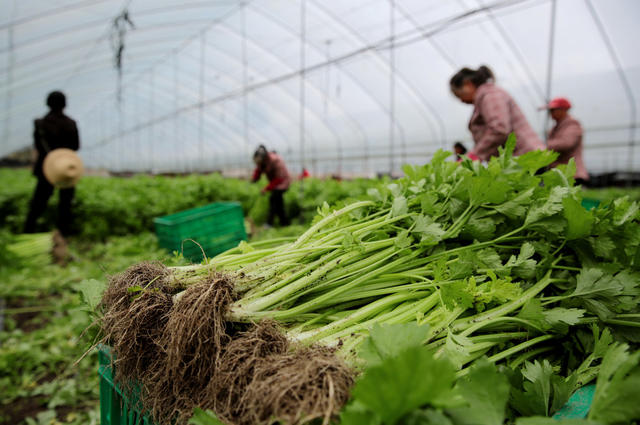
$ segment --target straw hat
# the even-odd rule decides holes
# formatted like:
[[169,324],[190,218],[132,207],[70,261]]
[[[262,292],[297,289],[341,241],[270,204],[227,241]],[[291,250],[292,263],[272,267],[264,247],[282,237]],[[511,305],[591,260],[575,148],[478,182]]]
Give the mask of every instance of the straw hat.
[[53,150],[46,155],[43,164],[43,173],[47,180],[53,185],[60,188],[69,188],[75,185],[83,174],[83,165],[81,160],[74,150],[64,148],[59,148]]

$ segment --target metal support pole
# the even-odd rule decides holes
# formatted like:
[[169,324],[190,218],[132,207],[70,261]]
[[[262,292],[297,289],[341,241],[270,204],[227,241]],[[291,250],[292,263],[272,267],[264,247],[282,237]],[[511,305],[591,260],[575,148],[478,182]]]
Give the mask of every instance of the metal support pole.
[[390,76],[389,87],[389,160],[389,174],[392,175],[394,170],[394,159],[395,129],[395,48],[393,47],[395,36],[395,0],[390,0],[389,26],[390,30],[390,43],[391,47],[389,51],[390,58],[389,59]]
[[13,93],[12,87],[13,81],[13,74],[15,58],[14,45],[14,32],[13,25],[8,27],[8,38],[7,42],[8,50],[8,63],[6,81],[6,112],[4,130],[4,135],[3,139],[5,144],[9,144],[11,122]]
[[[106,108],[103,101],[102,106],[99,111],[100,121],[100,134],[101,132],[100,144],[107,140],[108,134],[108,128],[106,124]],[[92,150],[92,154],[95,159],[96,163],[95,164],[96,168],[104,168],[102,161],[103,156],[98,155],[98,150],[101,149],[97,146]]]
[[[140,112],[139,101],[140,101],[138,92],[139,90],[138,85],[134,85],[132,89],[133,111],[133,115],[136,121],[133,125],[137,127],[140,121]],[[136,151],[135,158],[143,158],[143,151],[141,145],[140,131],[138,128],[133,136],[133,143],[135,147],[134,152]],[[137,162],[135,159],[132,167],[133,171],[139,171],[137,166]]]
[[200,171],[204,171],[206,162],[204,159],[204,135],[203,131],[204,119],[204,81],[205,59],[205,52],[206,32],[202,32],[200,39],[200,62],[199,85],[198,130],[198,159],[201,163],[199,167]]
[[[324,74],[324,84],[322,90],[324,92],[323,101],[323,119],[327,122],[328,116],[330,89],[330,78],[331,66],[326,66]],[[338,134],[334,133],[336,137],[337,168],[337,176],[342,176],[343,154],[343,149],[341,140]],[[327,39],[325,42],[325,59],[328,64],[331,58],[330,47],[332,43],[332,39]],[[314,156],[316,153],[314,147]]]
[[[552,0],[551,5],[550,25],[549,44],[548,52],[547,71],[545,98],[545,104],[548,104],[551,98],[553,63],[555,40],[556,11],[557,0]],[[548,135],[549,115],[547,112],[544,123],[543,133],[545,144],[547,143]]]
[[114,160],[114,165],[113,167],[114,171],[122,171],[123,167],[122,168],[123,151],[124,143],[123,139],[124,135],[124,115],[123,110],[126,106],[126,99],[122,95],[122,93],[119,94],[117,109],[118,111],[117,123],[118,127],[118,136],[116,140],[116,146],[113,148],[116,153]]
[[[299,89],[300,101],[300,120],[299,127],[300,149],[300,160],[301,168],[305,169],[305,75],[306,59],[305,54],[306,32],[306,0],[302,0],[300,12],[301,12],[300,19],[301,32],[300,33],[300,85]],[[301,194],[304,186],[301,183]]]
[[173,58],[173,95],[173,108],[175,112],[173,116],[173,137],[175,161],[178,169],[185,171],[184,167],[184,163],[180,163],[183,159],[180,154],[180,144],[177,142],[180,140],[178,130],[179,115],[178,108],[178,67],[177,56],[174,55]]
[[[111,108],[111,99],[109,99],[104,102],[105,103],[104,108],[105,116],[104,120],[105,126],[105,140],[110,140],[114,138],[111,122],[112,113]],[[111,160],[108,155],[105,151],[103,146],[98,146],[96,149],[96,156],[100,158],[101,166],[108,171],[110,171]]]
[[[149,128],[149,171],[152,175],[154,171],[154,155],[155,133],[155,124],[151,124]],[[155,114],[154,110],[155,78],[155,74],[154,70],[151,70],[150,83],[150,104],[149,111],[150,121],[152,121]]]
[[246,30],[246,3],[243,1],[241,11],[241,58],[243,70],[243,79],[242,77],[243,90],[242,94],[243,98],[243,134],[245,155],[248,157],[250,154],[249,129],[248,100],[248,93],[247,89],[248,85],[248,64],[247,53]]
[[[99,139],[101,143],[107,138],[106,134],[105,125],[105,109],[107,108],[100,108],[99,110],[99,114],[100,118],[99,123],[100,139]],[[95,149],[92,151],[95,152]]]

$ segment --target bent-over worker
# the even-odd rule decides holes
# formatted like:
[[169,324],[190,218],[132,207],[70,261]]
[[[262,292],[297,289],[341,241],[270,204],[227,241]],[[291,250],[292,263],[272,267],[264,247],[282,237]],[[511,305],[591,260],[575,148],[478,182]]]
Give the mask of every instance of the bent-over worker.
[[569,114],[571,104],[568,99],[560,97],[552,100],[543,108],[549,110],[549,114],[555,122],[554,127],[549,131],[547,142],[547,147],[559,153],[559,158],[549,167],[554,167],[560,164],[567,164],[572,157],[575,160],[576,170],[574,177],[577,184],[585,185],[589,178],[582,155],[583,149],[583,130],[579,121]]
[[274,224],[274,218],[278,216],[280,225],[288,225],[289,221],[285,209],[283,195],[288,190],[291,180],[289,173],[282,158],[276,152],[268,152],[264,146],[260,145],[254,154],[253,159],[256,166],[253,174],[252,181],[254,182],[258,181],[262,173],[266,174],[269,184],[261,190],[261,193],[271,192],[269,202],[269,209],[267,219],[267,224],[271,226]]
[[545,149],[544,145],[527,120],[524,114],[511,96],[503,89],[495,85],[493,72],[487,66],[480,66],[477,70],[463,68],[450,79],[450,88],[453,94],[463,103],[475,105],[468,126],[472,134],[475,145],[468,156],[476,156],[483,161],[487,161],[493,156],[499,156],[498,147],[504,146],[510,133],[514,132],[517,140],[513,155],[519,155],[538,149]]

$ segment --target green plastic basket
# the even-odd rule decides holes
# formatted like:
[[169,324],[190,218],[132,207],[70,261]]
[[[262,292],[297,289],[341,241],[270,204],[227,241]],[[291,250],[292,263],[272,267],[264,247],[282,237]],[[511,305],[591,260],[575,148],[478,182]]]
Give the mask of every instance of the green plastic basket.
[[583,198],[581,202],[581,204],[585,209],[590,210],[594,208],[597,208],[600,204],[600,200],[589,198]]
[[111,361],[112,357],[110,348],[104,345],[98,345],[99,360],[100,390],[100,416],[102,425],[155,425],[148,416],[141,413],[138,395],[125,395],[113,381],[113,373],[111,365]]
[[553,416],[553,418],[558,420],[567,419],[581,419],[586,418],[590,409],[595,393],[596,384],[592,384],[580,388],[576,390],[565,405],[557,412]]
[[[113,381],[113,374],[111,366],[112,353],[109,347],[102,344],[98,346],[99,354],[100,398],[101,425],[155,425],[149,417],[141,413],[139,398],[136,394],[126,396]],[[591,384],[576,390],[567,403],[557,412],[552,417],[557,420],[586,418],[592,403],[595,391],[595,385]]]
[[202,262],[203,254],[210,258],[220,253],[236,246],[239,242],[247,239],[242,208],[240,204],[235,202],[212,203],[205,206],[157,218],[154,221],[155,229],[161,246],[171,251],[177,251],[182,253],[184,257],[194,262]]

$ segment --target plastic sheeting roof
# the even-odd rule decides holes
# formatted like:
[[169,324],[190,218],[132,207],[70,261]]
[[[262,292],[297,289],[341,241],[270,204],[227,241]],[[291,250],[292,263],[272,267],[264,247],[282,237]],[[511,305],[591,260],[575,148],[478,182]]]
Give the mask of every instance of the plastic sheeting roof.
[[[536,110],[548,97],[567,96],[573,103],[572,113],[585,126],[585,156],[590,172],[639,169],[640,150],[631,145],[637,140],[638,110],[640,98],[640,57],[638,53],[640,3],[636,0],[455,0],[245,0],[178,1],[174,0],[4,0],[0,13],[1,156],[32,144],[33,119],[46,114],[45,96],[57,88],[67,93],[67,113],[78,121],[81,137],[81,153],[88,167],[102,167],[116,171],[184,172],[201,170],[249,168],[252,150],[260,143],[283,154],[293,169],[299,170],[302,164],[316,173],[366,173],[398,171],[403,162],[425,162],[437,148],[449,149],[456,139],[472,145],[466,124],[473,108],[459,102],[449,91],[448,80],[461,67],[491,66],[499,84],[513,95],[541,136],[549,125],[545,113]],[[123,46],[121,79],[115,65],[118,46]]]

